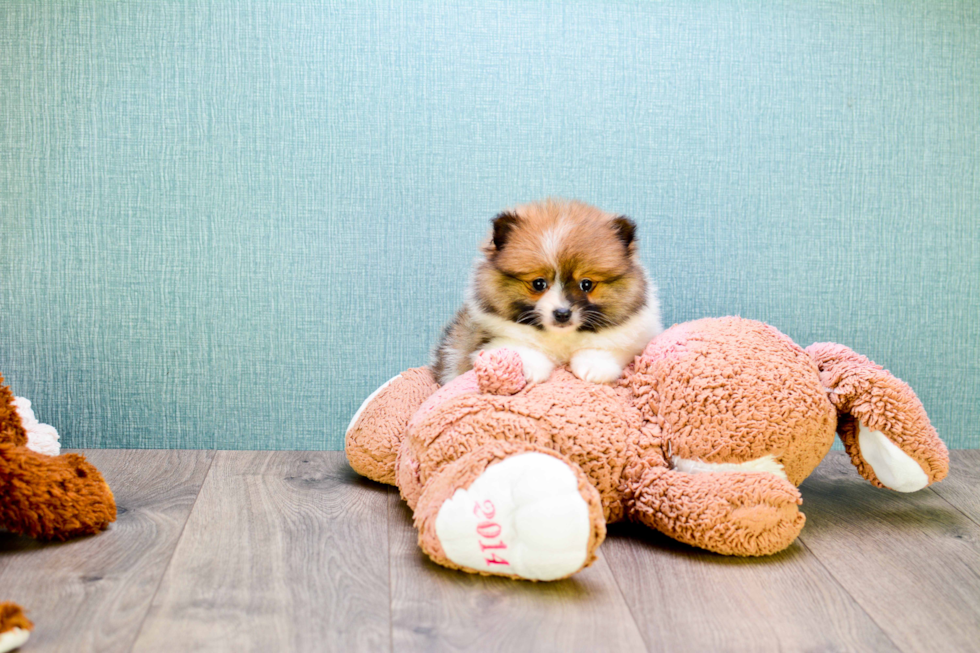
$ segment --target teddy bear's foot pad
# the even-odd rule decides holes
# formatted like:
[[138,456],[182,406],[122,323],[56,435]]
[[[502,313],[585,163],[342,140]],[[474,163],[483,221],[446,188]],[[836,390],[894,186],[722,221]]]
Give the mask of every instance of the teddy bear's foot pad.
[[589,556],[588,548],[591,528],[588,504],[579,492],[577,479],[571,468],[559,459],[542,453],[532,452],[516,455],[490,466],[466,489],[460,489],[441,506],[435,522],[436,534],[446,555],[453,563],[481,572],[515,576],[532,580],[552,580],[568,576],[584,566]]
[[20,647],[29,639],[30,631],[22,628],[13,628],[4,632],[0,633],[0,653],[4,653],[15,650]]
[[917,491],[929,485],[929,478],[917,462],[890,440],[884,433],[870,429],[859,421],[858,445],[862,456],[871,467],[880,482],[888,488],[900,492],[908,493]]

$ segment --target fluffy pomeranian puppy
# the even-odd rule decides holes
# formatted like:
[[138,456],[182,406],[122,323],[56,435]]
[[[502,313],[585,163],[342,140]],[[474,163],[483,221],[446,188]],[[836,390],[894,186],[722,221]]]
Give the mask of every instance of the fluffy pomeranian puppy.
[[433,353],[432,370],[442,385],[471,368],[476,353],[507,347],[519,353],[528,382],[545,382],[557,365],[568,364],[577,378],[596,383],[609,383],[619,378],[623,370],[662,329],[657,290],[638,259],[635,223],[625,216],[610,214],[578,201],[550,200],[520,206],[500,214],[493,220],[492,233],[476,261],[464,304],[446,327]]

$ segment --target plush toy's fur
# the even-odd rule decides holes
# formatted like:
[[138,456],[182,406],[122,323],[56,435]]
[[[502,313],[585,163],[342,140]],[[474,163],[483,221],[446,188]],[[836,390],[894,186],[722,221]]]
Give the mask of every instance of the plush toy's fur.
[[0,375],[0,494],[5,498],[0,504],[0,527],[12,532],[38,538],[63,540],[104,530],[116,517],[116,507],[112,493],[99,471],[78,454],[66,454],[59,456],[47,456],[31,450],[27,447],[27,436],[15,407],[12,394]]
[[841,345],[819,344],[804,350],[770,326],[736,317],[681,323],[655,338],[614,387],[585,383],[560,367],[546,383],[525,385],[518,357],[504,350],[479,356],[474,369],[438,390],[431,373],[422,367],[395,378],[363,406],[347,431],[346,450],[354,470],[378,481],[397,484],[415,514],[421,548],[435,561],[449,567],[521,578],[550,579],[564,577],[591,563],[609,522],[627,519],[643,523],[683,542],[724,554],[751,556],[771,554],[789,546],[804,525],[797,486],[813,471],[830,447],[838,430],[860,474],[876,485],[911,492],[946,476],[949,458],[912,389],[880,367]]
[[33,624],[25,617],[21,608],[15,604],[9,603],[0,603],[0,653],[5,653],[20,647],[27,641],[33,628]]
[[[0,375],[0,498],[0,529],[37,538],[62,540],[103,531],[116,517],[116,507],[113,495],[99,471],[78,454],[46,455],[28,448],[28,436],[17,409],[14,398]],[[11,603],[0,603],[0,652],[12,650],[25,642],[32,626],[19,607]],[[55,445],[57,439],[45,444],[49,447]]]

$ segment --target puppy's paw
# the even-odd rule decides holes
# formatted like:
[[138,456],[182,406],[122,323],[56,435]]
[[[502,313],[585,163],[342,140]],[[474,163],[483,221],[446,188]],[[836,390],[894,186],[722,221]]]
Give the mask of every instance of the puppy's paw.
[[556,365],[546,356],[540,352],[532,349],[521,348],[516,350],[520,356],[523,366],[524,378],[531,383],[541,383],[548,380]]
[[577,352],[572,358],[570,364],[573,374],[582,380],[594,383],[610,383],[617,380],[622,375],[623,367],[611,353],[602,350],[587,349]]

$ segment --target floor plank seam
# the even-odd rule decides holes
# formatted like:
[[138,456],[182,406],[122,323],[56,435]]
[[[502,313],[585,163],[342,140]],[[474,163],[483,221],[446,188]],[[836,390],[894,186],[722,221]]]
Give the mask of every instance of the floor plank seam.
[[879,630],[886,639],[899,651],[906,651],[890,635],[887,629],[872,616],[861,602],[858,597],[854,596],[829,568],[825,565],[819,556],[806,543],[802,535],[797,538],[800,543],[810,554],[817,563],[840,588],[844,593],[852,599],[855,604]]
[[636,630],[644,644],[646,651],[652,651],[650,643],[646,639],[644,631],[637,620],[633,607],[620,586],[618,576],[607,557],[603,556],[603,558],[616,587],[628,610],[632,621]]
[[980,527],[980,523],[973,517],[965,512],[958,506],[933,488],[928,488],[932,493],[954,509],[972,523],[979,527]]
[[184,535],[187,524],[199,499],[204,486],[209,478],[215,460],[217,456],[218,450],[211,450],[211,456],[208,462],[208,468],[196,493],[195,498],[181,526],[180,533],[175,540],[166,565],[163,568],[149,601],[147,609],[142,618],[128,650],[132,652],[136,644],[139,640],[142,630],[151,611],[153,604],[165,577],[173,561],[174,556]]
[[386,501],[386,508],[385,512],[386,520],[386,533],[388,549],[388,593],[389,631],[389,651],[394,652],[393,625],[393,591],[391,526],[391,510],[393,487],[388,485],[385,499]]

